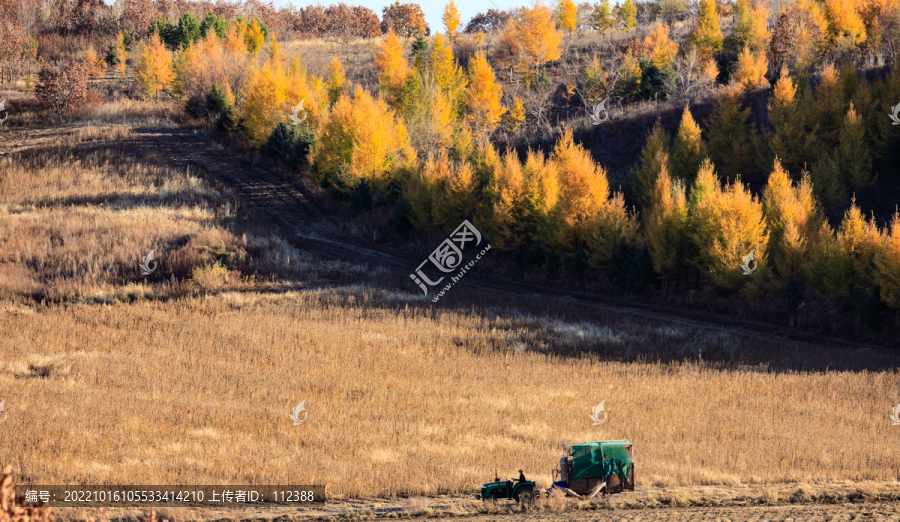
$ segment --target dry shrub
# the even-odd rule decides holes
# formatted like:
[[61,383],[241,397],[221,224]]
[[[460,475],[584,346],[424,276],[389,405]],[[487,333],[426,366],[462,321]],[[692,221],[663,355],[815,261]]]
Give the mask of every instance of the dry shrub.
[[17,502],[15,495],[15,484],[12,478],[12,467],[7,465],[4,470],[3,476],[0,480],[0,522],[54,522],[55,518],[51,508],[47,507],[43,507],[42,503],[35,507],[25,507],[22,501]]
[[36,95],[44,107],[60,114],[67,110],[75,108],[77,104],[87,99],[87,76],[83,65],[73,59],[59,64],[46,64],[39,73],[39,81],[35,90]]
[[191,279],[202,287],[208,289],[219,289],[226,285],[229,281],[230,274],[226,267],[217,261],[214,264],[193,268]]

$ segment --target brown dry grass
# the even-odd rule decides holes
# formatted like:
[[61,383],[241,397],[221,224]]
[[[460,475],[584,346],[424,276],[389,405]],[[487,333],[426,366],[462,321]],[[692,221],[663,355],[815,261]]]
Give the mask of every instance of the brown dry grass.
[[[521,466],[545,488],[562,443],[623,438],[636,442],[639,483],[648,486],[734,485],[806,481],[812,484],[844,480],[894,481],[900,457],[900,431],[888,421],[889,406],[897,401],[897,372],[832,372],[811,374],[704,370],[692,365],[601,364],[526,351],[503,355],[511,341],[544,334],[524,317],[491,318],[487,310],[435,311],[417,305],[415,297],[356,287],[281,293],[227,291],[216,296],[101,306],[87,304],[0,312],[0,390],[10,414],[0,458],[31,480],[47,483],[326,483],[335,497],[409,495],[470,492],[497,469],[504,476]],[[603,399],[610,414],[607,424],[592,426],[589,408]],[[310,413],[307,423],[293,427],[287,413],[303,399]],[[636,334],[643,324],[622,324],[620,334]]]
[[[63,301],[89,300],[99,302],[180,295],[192,289],[186,282],[196,270],[219,263],[228,268],[230,280],[249,282],[243,275],[305,275],[307,281],[316,281],[321,274],[343,270],[340,264],[318,266],[279,238],[234,233],[230,225],[235,217],[235,202],[187,171],[169,167],[151,151],[128,154],[126,144],[134,132],[127,103],[122,104],[123,117],[108,124],[96,124],[93,119],[63,132],[48,145],[0,158],[0,298]],[[142,258],[154,248],[159,270],[146,279],[138,268]]]

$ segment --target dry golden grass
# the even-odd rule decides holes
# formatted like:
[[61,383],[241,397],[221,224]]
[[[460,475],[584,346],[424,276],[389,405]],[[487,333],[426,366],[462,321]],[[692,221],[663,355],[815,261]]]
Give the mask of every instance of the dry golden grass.
[[[232,280],[240,280],[240,272],[249,273],[294,275],[302,272],[315,281],[319,272],[338,271],[341,267],[313,266],[307,258],[278,238],[233,234],[227,227],[234,217],[234,203],[200,179],[185,172],[146,161],[148,157],[126,153],[122,146],[132,135],[131,124],[100,125],[87,124],[49,145],[0,159],[0,297],[13,298],[24,296],[39,300],[64,301],[87,299],[102,302],[181,294],[187,289],[181,283],[190,277],[195,268],[222,263],[231,269]],[[147,286],[138,265],[142,257],[155,248],[160,267]]]
[[[547,327],[502,311],[443,312],[416,306],[416,297],[356,287],[281,293],[225,292],[215,296],[103,306],[79,304],[24,313],[19,309],[0,312],[0,392],[9,413],[0,461],[12,463],[18,474],[46,483],[325,483],[334,497],[411,495],[470,492],[497,469],[503,477],[520,467],[547,487],[562,443],[623,438],[636,442],[637,480],[645,486],[739,485],[787,482],[884,481],[894,480],[900,456],[900,431],[888,421],[889,406],[897,401],[897,372],[833,372],[810,374],[704,370],[692,365],[596,364],[586,360],[510,350],[510,339],[522,342],[547,335]],[[587,414],[601,399],[610,413],[607,423],[594,427]],[[305,424],[293,426],[287,413],[303,399],[310,414]],[[631,335],[645,328],[642,324],[622,324],[620,334]]]

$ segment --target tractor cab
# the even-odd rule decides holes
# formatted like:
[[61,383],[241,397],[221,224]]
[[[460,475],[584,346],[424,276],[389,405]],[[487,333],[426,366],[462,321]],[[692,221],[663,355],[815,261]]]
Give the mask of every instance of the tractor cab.
[[500,480],[499,477],[495,477],[495,481],[484,484],[481,489],[480,494],[476,495],[477,499],[493,501],[500,499],[512,499],[522,503],[529,503],[535,499],[535,483],[531,481],[505,480],[507,481]]

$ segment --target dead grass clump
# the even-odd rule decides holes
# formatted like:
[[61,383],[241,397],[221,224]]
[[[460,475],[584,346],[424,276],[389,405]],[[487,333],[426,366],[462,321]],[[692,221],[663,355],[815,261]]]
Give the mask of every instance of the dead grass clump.
[[73,137],[72,144],[82,143],[87,141],[106,140],[120,140],[133,138],[133,134],[131,126],[125,125],[88,125],[78,128]]
[[419,497],[412,497],[407,500],[404,510],[406,513],[412,516],[423,516],[427,517],[434,514],[434,510],[430,508],[426,499]]

